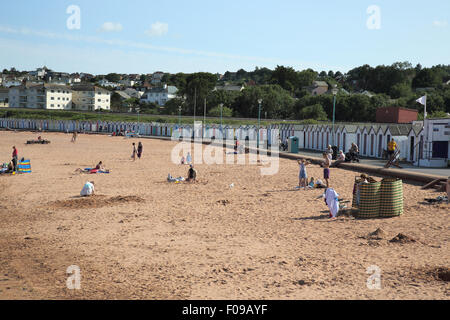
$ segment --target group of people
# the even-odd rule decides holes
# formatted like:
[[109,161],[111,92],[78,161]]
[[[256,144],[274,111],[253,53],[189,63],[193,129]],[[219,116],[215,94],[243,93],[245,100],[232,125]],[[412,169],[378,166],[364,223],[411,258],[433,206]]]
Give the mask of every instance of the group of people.
[[332,153],[324,152],[323,155],[324,161],[320,164],[323,168],[323,179],[325,180],[325,184],[319,179],[315,182],[313,177],[308,184],[307,166],[311,163],[309,161],[302,159],[298,161],[300,171],[299,172],[299,184],[298,189],[324,188],[325,190],[324,194],[321,196],[325,199],[325,203],[328,207],[330,212],[329,217],[331,219],[336,219],[337,214],[339,210],[339,204],[338,195],[334,189],[330,187],[330,167],[332,163]]
[[0,171],[2,173],[13,173],[13,174],[18,171],[18,151],[16,147],[14,146],[11,148],[13,149],[11,161],[7,164],[6,163],[1,166]]
[[299,175],[299,182],[298,189],[317,188],[329,188],[330,170],[330,163],[331,161],[327,153],[324,153],[324,161],[322,164],[324,171],[323,170],[324,177],[323,177],[326,183],[324,183],[318,178],[316,182],[313,177],[311,179],[308,184],[308,176],[306,167],[311,164],[309,161],[302,159],[298,161],[299,166],[300,170]]
[[138,147],[136,149],[136,145],[133,141],[132,145],[133,149],[132,151],[132,155],[131,157],[133,161],[136,161],[136,155],[138,159],[141,159],[143,151],[143,146],[141,142],[138,143]]

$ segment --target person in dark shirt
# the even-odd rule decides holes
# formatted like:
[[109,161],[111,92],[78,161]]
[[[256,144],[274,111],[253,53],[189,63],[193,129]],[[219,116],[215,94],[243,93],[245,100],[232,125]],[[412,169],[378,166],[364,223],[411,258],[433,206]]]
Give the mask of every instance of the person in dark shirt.
[[12,160],[13,170],[13,171],[17,171],[18,152],[15,146],[13,146]]
[[194,182],[196,181],[197,171],[194,169],[192,164],[191,164],[189,169],[188,172],[188,177],[186,181],[189,182],[194,181]]
[[137,155],[140,160],[142,155],[143,150],[143,146],[141,142],[139,142],[137,150]]

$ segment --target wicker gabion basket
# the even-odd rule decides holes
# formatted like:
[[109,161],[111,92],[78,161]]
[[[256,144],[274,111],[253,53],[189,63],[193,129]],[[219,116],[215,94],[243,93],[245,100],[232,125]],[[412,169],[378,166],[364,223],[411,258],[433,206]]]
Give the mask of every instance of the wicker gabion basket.
[[358,218],[370,219],[371,218],[378,218],[380,215],[380,202],[381,182],[374,182],[370,183],[364,184],[359,185],[360,190],[360,194],[359,211],[357,215]]
[[380,217],[394,217],[402,215],[404,210],[403,193],[403,185],[402,180],[398,179],[388,178],[382,180],[381,184],[380,201],[380,209],[379,211]]

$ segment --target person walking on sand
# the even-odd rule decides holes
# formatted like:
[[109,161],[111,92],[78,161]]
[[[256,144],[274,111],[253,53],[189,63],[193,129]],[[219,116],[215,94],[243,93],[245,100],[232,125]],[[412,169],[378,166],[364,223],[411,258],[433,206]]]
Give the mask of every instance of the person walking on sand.
[[324,163],[323,161],[324,175],[324,179],[326,182],[327,189],[329,186],[330,172],[330,168],[331,162],[329,158],[327,152],[323,153]]
[[131,157],[134,162],[136,159],[137,151],[135,143],[132,143],[133,148],[132,155]]
[[77,138],[77,131],[73,131],[73,133],[71,141],[73,143],[75,143]]
[[138,143],[137,154],[138,158],[141,159],[142,154],[143,150],[143,146],[141,142]]
[[18,151],[15,146],[12,147],[13,151],[12,154],[12,158],[13,172],[17,171],[18,154]]

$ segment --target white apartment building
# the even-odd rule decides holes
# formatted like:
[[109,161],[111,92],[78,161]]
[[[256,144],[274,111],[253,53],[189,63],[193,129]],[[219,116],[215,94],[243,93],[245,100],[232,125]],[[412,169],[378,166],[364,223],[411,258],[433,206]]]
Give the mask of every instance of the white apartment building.
[[90,85],[78,85],[72,87],[73,107],[74,109],[79,110],[95,111],[96,110],[110,110],[111,92],[105,89],[96,86]]
[[50,109],[61,110],[65,110],[72,109],[72,90],[66,86],[50,84],[23,84],[19,86],[11,87],[9,91],[9,107],[14,108]]
[[158,88],[152,88],[146,91],[144,95],[140,98],[142,102],[151,103],[155,103],[161,106],[165,105],[165,103],[171,99],[172,99],[176,98],[178,90],[175,86],[170,86],[164,85],[164,87]]

